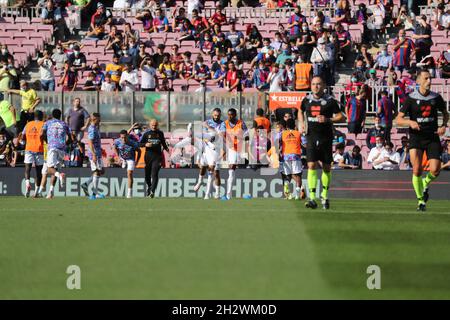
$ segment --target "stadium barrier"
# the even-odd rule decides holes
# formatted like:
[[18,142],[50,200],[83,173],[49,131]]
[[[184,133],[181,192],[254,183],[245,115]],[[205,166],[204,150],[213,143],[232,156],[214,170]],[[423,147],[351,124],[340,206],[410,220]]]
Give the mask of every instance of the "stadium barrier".
[[[203,121],[209,117],[211,110],[217,107],[224,111],[232,107],[237,109],[239,117],[250,124],[254,117],[257,108],[269,109],[271,97],[275,96],[288,96],[304,98],[305,92],[279,92],[270,94],[266,92],[241,92],[237,93],[215,92],[194,93],[182,92],[154,92],[150,93],[138,91],[129,93],[121,92],[116,93],[79,91],[75,92],[53,92],[39,91],[38,94],[42,101],[38,108],[50,115],[52,109],[59,108],[65,113],[72,105],[72,101],[76,97],[81,98],[81,105],[89,112],[100,112],[104,124],[130,125],[136,122],[143,123],[152,118],[158,119],[163,130],[169,131],[186,126],[188,122]],[[385,89],[393,95],[394,88],[378,86],[371,88],[371,104],[367,98],[366,105],[366,114],[371,115],[375,114],[380,92]],[[447,108],[450,112],[450,86],[439,85],[432,88],[442,95],[447,104]],[[330,87],[334,96],[338,101],[342,101],[343,96],[350,92],[341,86]],[[19,113],[21,103],[21,97],[17,95],[9,95],[9,100]],[[286,107],[299,107],[299,99],[294,99],[295,103]],[[340,106],[344,111],[344,105]]]
[[[411,172],[399,171],[388,171],[360,170],[356,171],[336,170],[333,174],[330,196],[334,198],[383,199],[416,199],[411,183]],[[282,198],[282,182],[277,170],[269,169],[254,170],[250,169],[238,169],[236,173],[236,181],[233,191],[233,197],[240,198],[247,196],[254,198]],[[206,179],[201,189],[196,193],[193,189],[198,177],[198,170],[192,169],[161,169],[159,182],[155,197],[180,197],[199,198],[204,196]],[[0,168],[0,196],[23,196],[25,192],[24,168]],[[99,191],[109,197],[125,197],[127,189],[127,183],[126,170],[116,168],[106,170],[105,176],[101,177],[99,183]],[[63,190],[57,183],[55,190],[55,197],[72,197],[83,196],[80,185],[88,180],[91,173],[88,168],[65,168],[66,182]],[[432,184],[432,199],[448,200],[450,196],[450,172],[441,172],[438,180]],[[133,197],[143,197],[145,190],[144,170],[136,170],[133,189]],[[221,194],[225,193],[226,179],[222,179]],[[303,175],[303,184],[306,185],[306,171]],[[222,177],[226,177],[226,169],[221,172]],[[318,194],[321,189],[319,184],[317,188]],[[35,183],[32,177],[31,182]]]

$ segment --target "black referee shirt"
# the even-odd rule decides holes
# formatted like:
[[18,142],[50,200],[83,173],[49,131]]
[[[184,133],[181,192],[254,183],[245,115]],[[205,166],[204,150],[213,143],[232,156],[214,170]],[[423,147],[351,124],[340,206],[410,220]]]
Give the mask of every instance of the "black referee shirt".
[[328,118],[332,118],[334,114],[337,114],[341,112],[338,102],[334,98],[329,95],[325,94],[319,99],[314,98],[311,93],[302,100],[301,107],[301,111],[306,114],[306,119],[308,127],[308,135],[311,135],[320,137],[333,139],[333,124],[330,122],[323,123],[319,123],[317,118],[320,114]]

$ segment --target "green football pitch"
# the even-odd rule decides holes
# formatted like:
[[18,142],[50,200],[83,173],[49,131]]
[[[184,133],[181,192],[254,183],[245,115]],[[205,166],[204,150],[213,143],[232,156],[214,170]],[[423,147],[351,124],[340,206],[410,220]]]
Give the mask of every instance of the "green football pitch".
[[[415,201],[379,200],[334,200],[330,211],[305,209],[303,201],[263,199],[221,201],[194,199],[109,199],[90,201],[82,198],[30,199],[15,197],[2,197],[0,215],[0,299],[326,299],[351,299],[450,298],[450,201],[429,201],[427,214],[415,212]],[[72,264],[80,267],[81,290],[67,290],[67,268]],[[368,274],[367,268],[372,265],[380,266],[381,290],[368,290],[367,285]]]

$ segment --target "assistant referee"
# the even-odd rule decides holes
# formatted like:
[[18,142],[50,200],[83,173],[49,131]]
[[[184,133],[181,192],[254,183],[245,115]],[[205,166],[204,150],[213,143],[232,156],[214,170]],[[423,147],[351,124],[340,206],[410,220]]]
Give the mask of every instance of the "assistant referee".
[[144,156],[145,164],[145,179],[147,186],[146,196],[152,198],[153,198],[157,187],[159,176],[159,172],[163,158],[163,150],[169,151],[164,135],[162,131],[158,129],[158,120],[152,119],[149,123],[150,129],[146,131],[143,135],[140,140],[140,146],[146,148],[145,157]]
[[309,199],[306,203],[306,207],[314,209],[318,207],[315,199],[316,187],[318,179],[317,173],[318,163],[320,161],[322,165],[322,174],[321,179],[322,185],[321,202],[324,209],[329,209],[329,205],[328,192],[331,180],[331,165],[333,161],[332,147],[333,137],[333,123],[343,122],[345,118],[339,107],[338,102],[331,96],[324,93],[325,85],[324,80],[319,76],[312,77],[311,86],[312,95],[310,94],[303,99],[301,105],[301,111],[298,115],[299,121],[299,130],[302,134],[305,130],[305,121],[307,125],[307,148],[306,146],[308,173],[307,177],[309,192]]

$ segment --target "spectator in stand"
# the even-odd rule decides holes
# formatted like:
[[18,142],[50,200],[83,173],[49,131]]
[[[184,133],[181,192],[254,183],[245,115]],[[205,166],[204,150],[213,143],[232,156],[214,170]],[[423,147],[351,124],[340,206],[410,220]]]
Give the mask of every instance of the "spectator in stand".
[[142,21],[143,25],[143,30],[150,33],[151,31],[152,33],[153,23],[153,17],[150,10],[147,9],[136,15],[136,19]]
[[58,43],[56,46],[55,50],[51,58],[55,63],[55,71],[56,71],[58,75],[62,74],[64,70],[64,66],[68,59],[67,55],[64,52],[62,45]]
[[65,21],[63,18],[62,13],[60,8],[55,6],[54,0],[47,0],[45,6],[42,10],[41,16],[42,20],[42,23],[48,25],[52,25],[54,28],[53,34],[56,41],[65,41],[65,30],[66,26]]
[[252,61],[253,59],[258,53],[257,49],[261,47],[262,45],[262,36],[259,31],[256,25],[251,25],[249,29],[249,26],[247,29],[245,41],[245,48],[243,54],[243,59],[246,61]]
[[267,81],[270,71],[270,67],[264,63],[265,62],[261,60],[258,64],[258,68],[256,68],[253,74],[253,82],[255,86],[258,90],[267,90],[269,87]]
[[378,54],[375,61],[374,67],[375,69],[385,71],[385,72],[393,67],[393,55],[389,54],[387,45],[381,45],[380,47],[381,51]]
[[412,168],[412,166],[410,162],[409,147],[409,140],[407,136],[403,136],[401,139],[401,147],[395,152],[399,153],[400,157],[400,169],[408,169]]
[[371,31],[371,43],[374,47],[378,48],[378,42],[380,42],[380,38],[383,32],[384,26],[385,15],[386,15],[384,4],[379,0],[375,0],[374,4],[369,6],[369,9],[372,13],[371,17],[369,17],[368,22],[368,26]]
[[119,63],[120,59],[120,57],[114,54],[112,63],[108,64],[105,71],[107,75],[109,74],[112,81],[116,84],[116,88],[119,88],[119,83],[121,76],[123,68]]
[[284,42],[289,42],[289,33],[281,23],[279,24],[278,25],[278,33],[280,33],[281,39]]
[[203,36],[203,39],[200,40],[200,49],[203,54],[211,56],[211,57],[215,55],[215,47],[210,35],[209,32],[205,32]]
[[[189,16],[192,17],[193,15],[194,10],[198,10],[196,11],[199,12],[203,9],[204,5],[202,1],[203,0],[187,0],[187,11]],[[223,7],[225,7],[224,5]]]
[[356,95],[352,95],[348,100],[345,109],[348,124],[347,125],[349,133],[355,134],[355,137],[362,132],[362,130],[365,124],[366,112],[366,90],[362,87],[357,91]]
[[121,88],[123,92],[133,92],[137,90],[137,87],[139,83],[139,79],[137,71],[132,68],[134,67],[130,64],[127,64],[124,69],[121,75],[120,82]]
[[347,151],[343,156],[339,163],[339,167],[345,169],[362,169],[362,164],[363,160],[361,154],[360,155],[361,148],[357,145],[356,144],[353,148],[351,153]]
[[296,42],[296,46],[300,53],[301,55],[302,53],[306,54],[307,59],[309,60],[313,49],[316,44],[316,38],[314,34],[314,33],[309,30],[309,27],[307,22],[305,22],[300,24],[301,30],[298,37]]
[[343,28],[342,24],[338,23],[337,22],[335,26],[336,36],[337,36],[339,45],[338,56],[342,58],[342,63],[343,67],[346,67],[346,65],[349,65],[349,59],[351,59],[351,38],[350,33]]
[[337,130],[333,125],[333,140],[332,145],[335,146],[339,144],[346,144],[346,135],[342,132],[339,130]]
[[326,46],[326,42],[324,38],[320,37],[318,41],[318,46],[314,48],[310,59],[313,64],[313,73],[315,77],[317,75],[322,77],[328,83],[327,79],[331,77],[330,61],[332,53],[330,48]]
[[282,92],[285,83],[284,74],[283,70],[280,70],[279,66],[276,62],[272,67],[272,69],[267,79],[267,83],[269,84],[269,92]]
[[364,64],[367,69],[372,67],[374,64],[374,60],[372,54],[368,51],[368,47],[366,44],[362,44],[360,48],[360,52],[358,53],[356,58],[358,59],[362,59]]
[[8,48],[6,44],[1,44],[0,47],[0,62],[7,63],[9,58],[13,58],[13,57],[9,52]]
[[220,4],[216,6],[215,12],[210,18],[208,21],[210,25],[218,24],[219,25],[226,25],[227,23],[226,15],[222,12],[223,10],[222,6]]
[[102,84],[101,87],[101,91],[106,92],[114,92],[118,91],[118,86],[116,82],[112,81],[112,75],[109,73],[108,72],[105,76],[105,80]]
[[97,10],[91,18],[90,30],[86,35],[87,39],[89,37],[100,39],[103,39],[105,35],[106,27],[107,26],[112,24],[112,15],[110,11],[105,9],[104,5],[100,1],[97,4]]
[[152,58],[150,54],[146,52],[146,47],[145,43],[140,43],[139,46],[139,53],[138,53],[136,61],[137,61],[137,66],[139,67],[144,59],[147,58],[153,59]]
[[242,75],[240,70],[237,70],[235,65],[233,61],[230,61],[228,65],[228,70],[226,78],[225,87],[225,89],[229,91],[230,92],[240,92],[242,91],[241,82]]
[[175,91],[174,90],[172,85],[171,87],[169,80],[165,78],[161,80],[161,86],[158,87],[158,91],[161,92]]
[[429,55],[431,51],[431,47],[433,44],[431,36],[432,31],[431,26],[427,23],[427,19],[425,15],[423,15],[418,18],[412,38],[416,40],[415,45],[416,50],[415,51],[416,61],[421,61],[423,57]]
[[66,63],[64,72],[58,84],[58,85],[62,86],[62,91],[67,92],[72,92],[76,90],[78,82],[78,73],[74,66],[69,64],[70,63]]
[[395,71],[400,71],[402,76],[404,70],[410,70],[410,65],[411,59],[415,54],[415,46],[412,40],[406,37],[406,33],[405,29],[401,29],[398,34],[398,38],[394,39],[393,46],[393,51],[394,55],[393,64]]
[[38,58],[37,62],[39,66],[40,74],[41,89],[44,91],[54,91],[55,89],[55,82],[54,67],[56,63],[52,60],[48,51],[49,50],[44,50],[41,58]]
[[169,32],[169,23],[167,18],[161,8],[157,8],[155,14],[155,15],[152,21],[153,27],[151,30],[156,33],[167,32],[165,33]]
[[194,27],[196,40],[200,38],[202,34],[210,29],[210,26],[208,22],[205,17],[200,16],[198,10],[194,9],[192,12],[192,16],[191,23]]
[[445,79],[449,79],[450,77],[450,42],[448,45],[447,43],[447,47],[446,51],[442,52],[437,62],[438,72],[440,77]]
[[301,29],[301,23],[306,23],[307,20],[305,16],[301,14],[301,8],[297,6],[297,7],[294,8],[294,14],[289,18],[287,28],[290,30],[289,35],[290,33],[290,38],[296,40],[299,35],[300,35]]
[[95,91],[98,89],[100,89],[94,84],[95,74],[96,73],[90,72],[89,71],[87,78],[87,79],[84,85],[83,86],[82,90],[85,91]]
[[202,80],[206,80],[210,78],[211,74],[210,73],[209,67],[205,64],[202,56],[198,56],[196,62],[196,64],[194,68],[194,79],[199,82]]
[[173,12],[173,16],[175,17],[172,22],[172,31],[175,32],[181,32],[182,29],[185,22],[190,20],[186,17],[186,12],[185,8],[181,7],[178,10],[178,16],[177,13],[177,9]]
[[195,91],[195,93],[200,93],[211,92],[212,90],[211,88],[207,87],[207,80],[201,80],[200,82],[200,86]]
[[[137,30],[133,30],[130,23],[125,23],[124,32],[123,31],[124,42],[127,43],[133,42],[136,43],[138,42],[140,38],[139,35],[139,31]],[[134,47],[131,45],[130,43],[130,47]]]
[[220,67],[214,74],[212,82],[218,85],[217,86],[217,87],[222,88],[224,88],[228,69],[226,63],[221,63]]
[[[275,64],[276,63],[277,63],[281,66],[279,67],[284,67],[285,63],[286,60],[290,59],[292,60],[293,58],[291,50],[290,44],[286,43],[283,43],[281,52],[280,52],[276,58]],[[275,54],[276,50],[272,49],[274,52],[274,56]]]
[[74,53],[69,56],[68,61],[69,65],[74,68],[75,71],[79,71],[83,72],[86,68],[86,65],[87,61],[86,56],[79,50],[81,50],[79,46],[74,44],[73,48],[73,52]]
[[445,148],[441,156],[442,163],[441,166],[441,170],[450,170],[450,140],[447,140],[445,144]]
[[370,150],[367,160],[368,164],[369,164],[373,166],[373,162],[378,159],[380,158],[381,154],[384,149],[383,147],[385,142],[383,135],[379,135],[373,138],[375,138],[375,144],[369,144],[369,141],[367,141],[367,146]]
[[158,78],[156,73],[156,69],[153,66],[153,60],[149,57],[145,57],[142,61],[140,65],[141,77],[141,90],[144,91],[156,91],[156,90],[158,86]]
[[340,163],[343,159],[345,147],[345,146],[346,145],[341,143],[336,145],[336,150],[334,154],[333,155],[333,164],[332,169],[341,169],[340,165],[339,165]]
[[17,71],[15,70],[14,65],[10,63],[0,62],[0,100],[1,102],[4,98],[4,92],[7,92],[10,88],[14,88],[14,84],[18,79]]
[[217,56],[220,54],[222,54],[228,57],[231,57],[233,49],[232,46],[231,41],[227,39],[226,38],[224,33],[220,33],[222,34],[219,34],[219,38],[217,42],[215,44],[215,55]]
[[159,44],[157,47],[157,51],[155,54],[154,53],[152,59],[153,57],[154,66],[159,67],[163,61],[165,55],[166,55],[164,51],[165,51],[165,45],[163,44]]
[[385,129],[385,141],[391,141],[390,134],[392,129],[393,121],[397,113],[395,106],[392,100],[389,96],[387,91],[383,90],[379,99],[377,109],[377,116],[380,120],[379,125]]
[[121,56],[119,62],[122,66],[124,66],[133,62],[133,58],[130,54],[128,44],[124,43],[123,42],[121,49]]
[[400,27],[404,29],[405,30],[414,30],[414,23],[413,18],[414,20],[415,16],[413,12],[408,12],[408,9],[406,5],[402,5],[399,12],[396,20],[394,24],[396,27]]
[[80,98],[73,99],[72,107],[66,112],[66,116],[65,121],[68,125],[70,129],[72,136],[73,141],[81,141],[84,136],[84,132],[88,127],[90,123],[90,116],[88,112],[85,108],[81,106],[81,102]]
[[245,45],[245,39],[243,34],[241,31],[237,31],[235,23],[231,23],[230,31],[226,34],[226,39],[230,41],[232,48],[233,52],[237,52],[242,60],[244,58],[241,53]]
[[445,5],[444,3],[440,3],[437,7],[434,13],[433,24],[435,30],[450,30],[450,12],[449,10],[445,11]]
[[294,91],[295,75],[295,71],[293,67],[293,64],[291,59],[287,59],[285,62],[284,70],[284,76],[285,80],[284,85],[284,91]]
[[384,143],[385,139],[384,140],[385,134],[385,129],[380,125],[380,121],[378,117],[374,117],[374,126],[368,130],[367,134],[366,135],[366,144],[369,149],[371,149],[375,147],[377,143],[377,137],[381,137],[383,141],[381,142]]
[[113,37],[109,39],[105,47],[105,53],[109,50],[113,50],[113,54],[116,55],[121,56],[122,54],[122,49],[123,39],[121,34],[119,33]]
[[170,88],[173,88],[173,81],[175,78],[176,69],[175,68],[175,64],[170,62],[170,58],[169,54],[165,54],[162,62],[159,66],[158,68],[159,74],[161,79],[167,79],[167,80],[169,84]]
[[416,62],[416,67],[420,69],[424,69],[428,70],[432,78],[435,78],[436,76],[436,62],[431,54],[429,54],[421,59],[420,62]]
[[178,70],[180,65],[184,60],[183,56],[179,51],[179,47],[177,44],[173,44],[171,48],[172,50],[172,52],[170,54],[170,62],[174,64],[175,64],[176,72],[176,76],[174,77],[178,78]]
[[20,90],[7,90],[7,93],[20,95],[22,97],[21,106],[20,119],[17,125],[18,132],[22,132],[23,129],[28,121],[34,120],[34,112],[36,107],[40,104],[41,100],[38,96],[35,90],[31,88],[29,84],[24,80],[20,80]]
[[393,144],[389,141],[384,143],[384,147],[379,150],[373,153],[373,157],[371,159],[372,149],[369,155],[368,162],[373,164],[373,168],[377,170],[398,170],[400,163],[401,159],[399,154],[393,150]]
[[194,65],[191,59],[191,52],[187,51],[183,54],[183,61],[180,65],[179,68],[178,73],[181,79],[185,80],[189,80],[193,78],[194,76]]
[[295,90],[298,91],[310,91],[311,89],[311,82],[313,75],[313,65],[306,60],[306,54],[302,54],[299,59],[299,64],[298,62],[295,66]]

